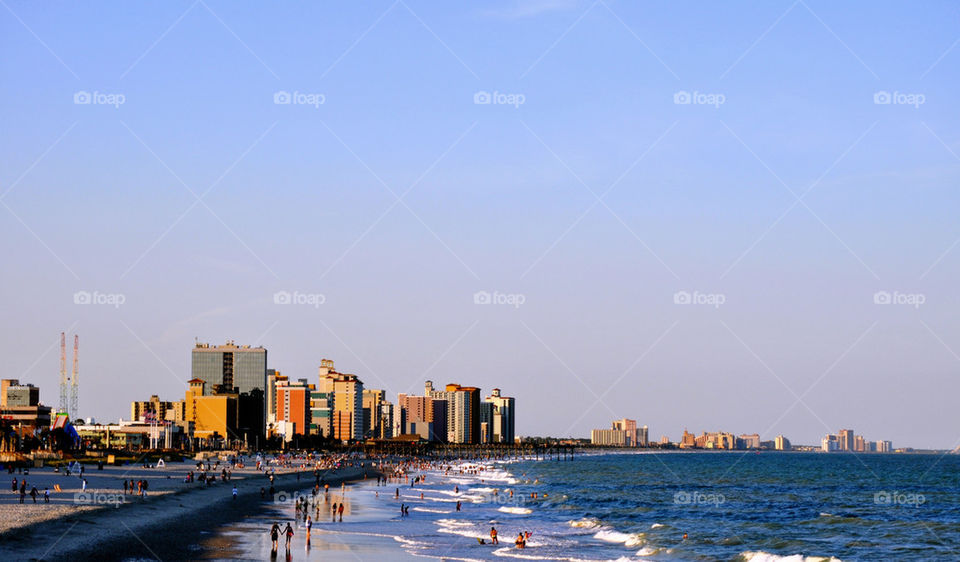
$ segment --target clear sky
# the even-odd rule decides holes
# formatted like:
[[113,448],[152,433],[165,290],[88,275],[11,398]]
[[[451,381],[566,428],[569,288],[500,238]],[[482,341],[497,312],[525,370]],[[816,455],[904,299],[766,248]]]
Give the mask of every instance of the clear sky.
[[[216,0],[146,3],[2,2],[0,6],[0,288],[2,376],[39,384],[43,402],[57,405],[59,332],[81,334],[81,414],[107,420],[128,416],[131,399],[182,399],[194,340],[265,345],[271,367],[314,382],[321,357],[389,392],[420,392],[424,379],[499,388],[518,399],[517,434],[583,436],[621,416],[649,425],[651,438],[721,430],[810,443],[844,427],[901,446],[949,448],[960,442],[956,397],[960,391],[960,268],[958,83],[960,6],[951,2],[898,3],[770,2],[701,4],[557,0],[488,2],[236,3]],[[474,304],[477,291],[491,292],[492,304]]]

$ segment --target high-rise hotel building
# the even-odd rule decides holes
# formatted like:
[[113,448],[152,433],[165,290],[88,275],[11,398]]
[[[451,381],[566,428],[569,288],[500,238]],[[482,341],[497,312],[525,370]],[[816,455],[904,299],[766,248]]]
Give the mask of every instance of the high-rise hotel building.
[[319,382],[318,391],[327,395],[328,402],[332,396],[332,406],[330,411],[331,423],[331,434],[334,438],[342,441],[359,440],[364,438],[363,391],[363,382],[355,375],[336,372],[333,360],[323,359],[319,371]]
[[213,395],[218,387],[227,392],[248,393],[256,388],[265,392],[267,384],[267,351],[264,347],[238,346],[229,340],[226,344],[218,346],[197,343],[192,352],[192,379],[204,380],[203,395]]

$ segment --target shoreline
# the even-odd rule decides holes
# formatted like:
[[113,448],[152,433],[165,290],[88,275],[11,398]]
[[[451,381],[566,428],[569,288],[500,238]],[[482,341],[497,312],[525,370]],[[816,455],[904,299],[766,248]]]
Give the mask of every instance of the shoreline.
[[[272,498],[260,498],[260,487],[270,487],[266,476],[261,474],[233,478],[229,482],[215,484],[208,488],[182,490],[140,502],[75,513],[12,529],[0,535],[0,553],[5,559],[48,560],[120,560],[134,558],[163,559],[188,559],[222,557],[222,547],[215,544],[203,546],[204,538],[219,526],[241,520]],[[337,470],[331,469],[321,471],[321,476],[332,486],[364,479],[364,471],[369,477],[377,473],[373,467],[345,467]],[[277,491],[290,491],[311,487],[313,480],[312,471],[302,471],[300,480],[296,478],[297,472],[276,473],[274,485]],[[231,498],[234,484],[238,490],[238,499]]]

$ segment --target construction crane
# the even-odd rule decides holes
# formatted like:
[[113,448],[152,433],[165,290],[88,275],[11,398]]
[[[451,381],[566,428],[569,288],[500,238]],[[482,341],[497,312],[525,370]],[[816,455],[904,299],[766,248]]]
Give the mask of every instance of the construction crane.
[[61,332],[60,343],[60,389],[59,412],[68,412],[68,384],[66,368],[66,358],[65,333]]
[[78,413],[78,393],[79,387],[78,356],[78,335],[75,335],[74,341],[73,364],[71,380],[70,399],[70,405],[69,416],[71,420],[77,419]]

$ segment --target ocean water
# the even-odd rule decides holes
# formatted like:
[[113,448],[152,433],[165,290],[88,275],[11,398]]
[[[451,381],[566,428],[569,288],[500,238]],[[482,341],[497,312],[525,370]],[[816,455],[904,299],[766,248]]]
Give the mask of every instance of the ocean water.
[[[960,456],[869,454],[685,452],[642,453],[577,456],[573,461],[541,460],[486,464],[481,474],[426,472],[426,484],[376,486],[373,481],[332,491],[314,528],[310,549],[306,548],[301,523],[289,559],[316,560],[416,559],[481,560],[512,558],[539,560],[877,560],[960,559]],[[271,522],[293,519],[293,506],[270,504],[263,513],[217,533],[231,540],[247,558],[265,558],[270,555],[267,530]],[[329,521],[328,503],[343,502],[349,507],[342,523]],[[514,548],[513,540],[519,532],[532,532],[525,550]],[[489,545],[490,526],[497,527],[502,544]],[[410,516],[400,517],[399,503],[410,505]],[[456,501],[462,502],[462,512],[455,512]]]

